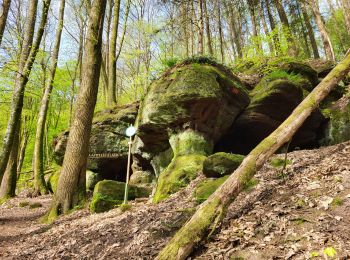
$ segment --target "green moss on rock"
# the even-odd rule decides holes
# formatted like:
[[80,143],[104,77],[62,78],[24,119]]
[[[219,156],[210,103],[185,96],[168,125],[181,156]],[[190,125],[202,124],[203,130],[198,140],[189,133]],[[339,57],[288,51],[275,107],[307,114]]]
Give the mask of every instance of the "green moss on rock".
[[208,197],[216,191],[218,187],[219,187],[226,181],[229,176],[228,175],[220,178],[215,179],[209,178],[211,179],[207,179],[198,184],[195,190],[193,195],[197,202],[200,203],[201,203],[208,199]]
[[212,143],[205,138],[201,133],[189,129],[181,133],[172,135],[170,139],[170,143],[174,153],[174,157],[169,165],[160,175],[158,179],[157,188],[153,200],[156,203],[163,200],[179,190],[180,188],[184,187],[197,176],[198,172],[202,171],[203,162],[208,154],[212,152],[213,147]]
[[230,174],[239,167],[244,158],[244,156],[243,155],[224,153],[225,152],[220,152],[215,154],[214,154],[206,158],[203,164],[203,174],[207,177],[221,177],[221,176]]
[[[121,204],[124,198],[125,183],[111,180],[104,180],[97,183],[95,187],[92,199],[90,205],[90,210],[95,213],[99,213],[102,212],[107,211]],[[136,198],[141,198],[148,197],[152,191],[144,187],[140,187],[132,185],[129,185],[128,197],[130,201]]]

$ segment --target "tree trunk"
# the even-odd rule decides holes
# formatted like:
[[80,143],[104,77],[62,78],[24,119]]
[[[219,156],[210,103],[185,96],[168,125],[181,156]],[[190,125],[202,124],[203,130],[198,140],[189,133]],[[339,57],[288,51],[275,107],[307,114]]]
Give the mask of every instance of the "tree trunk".
[[188,19],[187,15],[188,11],[187,4],[187,0],[182,0],[181,3],[181,16],[182,32],[183,40],[185,44],[185,56],[186,58],[189,57],[189,47],[188,30],[188,26],[187,28],[188,23]]
[[[260,7],[258,6],[260,13],[261,20],[266,37],[268,37],[269,33],[269,30],[266,22],[264,8],[263,10],[264,5],[263,7],[263,2],[261,2],[261,6]],[[269,39],[268,42],[269,50],[270,54],[273,54],[274,50],[273,48],[273,44]]]
[[281,53],[280,43],[278,35],[275,29],[276,27],[275,21],[271,11],[271,8],[269,0],[265,0],[266,8],[268,16],[271,29],[271,30],[274,34],[273,39],[275,51],[275,54],[278,55]]
[[9,158],[12,144],[13,144],[14,134],[16,130],[16,123],[20,118],[22,113],[24,93],[26,85],[29,79],[30,74],[35,58],[39,48],[46,24],[48,12],[51,0],[44,0],[43,5],[43,11],[36,38],[32,46],[32,44],[37,10],[37,0],[31,0],[28,15],[28,20],[20,59],[19,72],[16,77],[15,84],[15,89],[12,100],[10,116],[7,127],[0,159],[0,180],[1,180]]
[[22,126],[23,129],[22,138],[20,149],[18,162],[17,167],[17,174],[19,177],[20,172],[21,172],[24,160],[29,137],[29,130],[27,127],[27,118],[25,115],[24,120]]
[[0,47],[1,45],[2,40],[6,25],[8,14],[10,8],[11,2],[11,0],[3,0],[2,7],[0,10]]
[[44,176],[44,136],[47,114],[49,106],[50,98],[52,92],[53,86],[57,65],[61,40],[63,25],[65,5],[65,0],[61,0],[59,11],[59,15],[57,27],[56,32],[56,36],[54,44],[54,48],[51,59],[51,64],[49,78],[47,86],[45,88],[40,107],[37,124],[33,158],[34,186],[35,194],[40,195],[47,194],[48,192],[45,181]]
[[203,0],[203,6],[205,19],[206,29],[207,41],[208,51],[210,56],[213,56],[214,54],[212,46],[211,34],[210,27],[209,17],[207,7],[207,0]]
[[325,26],[324,21],[321,15],[319,8],[318,0],[310,0],[310,2],[313,12],[318,28],[320,32],[323,43],[326,56],[327,59],[330,60],[335,61],[335,57],[331,41]]
[[116,0],[114,5],[113,16],[112,29],[110,42],[109,57],[109,62],[108,81],[109,79],[108,86],[108,99],[107,97],[108,103],[107,101],[108,106],[114,106],[116,103],[116,50],[118,31],[119,22],[120,6],[120,0]]
[[14,197],[15,195],[16,186],[17,178],[17,161],[18,157],[19,139],[20,119],[16,124],[16,130],[14,138],[10,156],[4,176],[1,183],[0,192],[0,200],[5,200],[8,198]]
[[243,57],[242,47],[241,42],[238,31],[237,30],[236,24],[237,20],[234,19],[235,16],[234,11],[232,5],[227,4],[225,0],[226,9],[228,10],[230,19],[229,24],[231,33],[235,43],[237,52],[238,53],[238,57],[241,58]]
[[283,6],[281,2],[281,0],[274,0],[275,5],[277,10],[282,24],[283,24],[284,28],[286,31],[286,37],[288,44],[288,54],[291,56],[297,56],[298,54],[298,49],[291,31],[290,28],[289,22],[285,11]]
[[217,21],[219,34],[220,50],[221,58],[221,62],[223,63],[225,62],[224,45],[223,32],[222,28],[221,15],[221,10],[220,1],[218,0],[216,1],[217,17]]
[[313,52],[313,55],[315,59],[321,58],[320,57],[314,32],[311,24],[310,19],[304,4],[302,2],[301,7],[303,16],[308,33],[308,34]]
[[203,41],[204,35],[204,26],[203,15],[204,17],[203,10],[203,1],[205,0],[199,0],[199,22],[198,39],[198,51],[200,55],[203,55],[204,53],[204,45]]
[[203,203],[200,206],[196,212],[192,217],[175,235],[159,254],[156,259],[185,259],[191,252],[194,246],[211,230],[213,231],[218,223],[223,218],[228,207],[243,189],[245,185],[263,165],[272,154],[284,144],[289,141],[307,118],[312,112],[337,84],[350,70],[350,51],[343,61],[337,65],[321,83],[306,97],[304,101],[297,106],[289,117],[271,134],[246,156],[244,160],[237,170]]
[[102,55],[101,51],[102,45],[103,23],[106,6],[106,0],[94,0],[90,11],[89,20],[83,65],[82,83],[79,89],[78,97],[76,103],[76,108],[73,123],[71,127],[61,172],[56,193],[52,203],[50,211],[47,216],[50,222],[60,214],[65,214],[75,206],[84,202],[85,198],[85,185],[86,166],[88,154],[89,143],[93,114],[96,103],[99,81],[101,65]]
[[341,0],[341,4],[344,11],[345,22],[347,30],[349,36],[350,38],[350,4],[349,0]]

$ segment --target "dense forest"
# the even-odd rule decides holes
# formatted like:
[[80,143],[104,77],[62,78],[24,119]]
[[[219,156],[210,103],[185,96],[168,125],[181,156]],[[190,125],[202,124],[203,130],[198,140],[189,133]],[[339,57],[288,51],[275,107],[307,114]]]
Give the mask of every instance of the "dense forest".
[[[350,0],[39,0],[0,0],[0,226],[4,231],[0,238],[0,257],[6,259],[72,258],[111,259],[272,259],[307,259],[315,257],[346,259],[350,256],[350,233],[341,231],[349,222],[350,196],[350,87]],[[324,239],[319,243],[318,236],[293,240],[291,245],[272,244],[272,228],[258,241],[259,228],[275,217],[268,218],[252,227],[248,216],[259,210],[266,215],[282,209],[280,203],[270,204],[272,200],[281,201],[283,196],[276,188],[291,192],[284,199],[297,216],[288,222],[303,229],[303,235],[312,230]],[[307,207],[324,215],[301,216],[300,210],[307,212]],[[337,223],[318,223],[334,213]],[[334,234],[322,233],[326,227],[334,226]],[[94,237],[93,233],[105,234],[109,233],[106,239]],[[100,223],[101,228],[94,230],[92,222]],[[113,228],[108,226],[108,219],[114,220]]]

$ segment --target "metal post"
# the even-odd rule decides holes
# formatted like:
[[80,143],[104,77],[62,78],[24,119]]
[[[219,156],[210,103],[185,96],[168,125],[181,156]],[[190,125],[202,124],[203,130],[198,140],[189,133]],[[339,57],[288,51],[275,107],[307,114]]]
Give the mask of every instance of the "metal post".
[[131,155],[132,138],[132,136],[130,136],[129,139],[129,149],[128,156],[127,171],[125,187],[124,200],[123,204],[127,204],[128,202],[128,187],[130,171]]

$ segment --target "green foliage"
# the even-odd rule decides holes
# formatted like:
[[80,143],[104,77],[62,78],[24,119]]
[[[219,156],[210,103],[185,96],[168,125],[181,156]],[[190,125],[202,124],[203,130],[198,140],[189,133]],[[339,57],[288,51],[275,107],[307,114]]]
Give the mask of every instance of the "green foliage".
[[335,197],[332,202],[331,204],[334,208],[335,207],[343,205],[344,201],[343,199],[339,197]]
[[333,247],[328,247],[324,249],[323,252],[326,257],[330,257],[332,258],[336,256],[337,252]]

